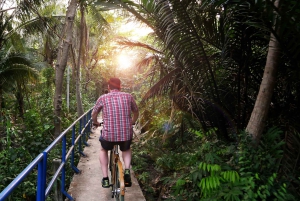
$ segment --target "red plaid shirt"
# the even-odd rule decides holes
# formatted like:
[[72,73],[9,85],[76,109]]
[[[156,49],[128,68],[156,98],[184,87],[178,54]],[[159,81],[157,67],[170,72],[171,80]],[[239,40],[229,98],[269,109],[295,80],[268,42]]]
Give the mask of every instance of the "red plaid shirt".
[[133,131],[131,119],[131,111],[138,111],[137,105],[133,97],[129,93],[121,92],[118,90],[110,90],[110,93],[100,96],[97,101],[94,107],[93,111],[97,111],[98,113],[102,110],[103,123],[102,136],[104,140],[115,142],[116,141],[126,141],[132,139]]

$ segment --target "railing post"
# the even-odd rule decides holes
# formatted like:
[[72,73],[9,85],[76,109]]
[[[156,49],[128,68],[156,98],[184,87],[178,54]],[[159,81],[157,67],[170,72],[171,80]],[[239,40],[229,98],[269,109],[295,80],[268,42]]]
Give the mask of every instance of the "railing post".
[[[63,201],[63,197],[60,186],[59,182],[56,180],[54,184],[54,200],[57,201]],[[54,175],[55,173],[58,169],[61,163],[61,159],[53,159],[53,163],[52,165]]]
[[87,136],[88,138],[87,134],[87,130],[85,126],[86,126],[86,121],[87,123],[86,119],[86,115],[85,117],[84,115],[83,120],[84,133],[82,133],[83,139],[85,141],[83,141],[86,146],[90,146],[89,145],[87,142]]
[[37,195],[36,200],[39,201],[45,201],[46,177],[47,156],[47,152],[43,152],[43,158],[38,164],[38,172],[37,191]]
[[91,121],[91,111],[89,111],[87,115],[87,122],[89,122],[89,125],[87,126],[88,130],[86,131],[90,134],[88,136],[90,140],[91,127],[92,125],[90,119]]
[[82,122],[81,124],[82,120],[81,118],[79,121],[79,129],[78,134],[79,132],[80,138],[78,143],[79,149],[79,153],[83,156],[87,156],[83,153],[82,148],[82,139],[83,141],[81,131],[82,129],[81,128]]
[[77,173],[81,172],[80,171],[74,164],[75,152],[75,143],[76,135],[75,137],[76,129],[75,124],[72,129],[72,143],[73,149],[71,155],[71,166],[73,170]]
[[[66,192],[65,187],[65,165],[64,165],[61,172],[61,192],[70,200],[75,200]],[[62,164],[66,164],[66,135],[64,135],[62,139]]]

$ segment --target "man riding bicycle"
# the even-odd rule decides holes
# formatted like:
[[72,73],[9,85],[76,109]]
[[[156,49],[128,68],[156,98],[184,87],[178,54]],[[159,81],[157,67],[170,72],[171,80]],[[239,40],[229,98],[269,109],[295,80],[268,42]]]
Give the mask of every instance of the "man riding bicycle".
[[103,95],[99,97],[96,103],[92,112],[92,120],[94,126],[99,126],[100,124],[97,120],[98,114],[102,111],[103,122],[103,126],[100,138],[101,145],[99,158],[103,175],[102,184],[102,188],[109,188],[108,169],[108,150],[112,150],[114,145],[118,144],[122,153],[122,157],[124,162],[125,168],[124,174],[125,186],[129,187],[132,185],[130,173],[130,168],[132,155],[130,147],[132,141],[133,131],[132,125],[135,123],[138,117],[139,113],[137,105],[134,99],[131,94],[120,91],[121,87],[121,82],[119,78],[110,78],[108,85],[109,93]]

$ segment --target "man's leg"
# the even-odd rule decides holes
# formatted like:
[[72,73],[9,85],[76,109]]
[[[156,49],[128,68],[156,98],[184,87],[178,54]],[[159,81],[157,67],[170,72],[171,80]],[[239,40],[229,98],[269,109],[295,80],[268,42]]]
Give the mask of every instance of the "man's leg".
[[131,180],[130,169],[132,154],[131,149],[126,150],[128,151],[123,151],[122,154],[123,159],[125,167],[124,174],[125,185],[126,187],[130,187],[132,184]]
[[102,183],[102,187],[104,188],[108,188],[110,187],[109,183],[108,172],[108,151],[102,148],[102,147],[101,145],[100,151],[99,158],[101,166],[103,176]]
[[104,178],[108,177],[108,151],[102,148],[102,147],[101,145],[100,151],[99,158],[101,166],[102,172]]
[[102,187],[104,188],[108,188],[110,187],[109,183],[108,172],[108,150],[114,149],[113,148],[113,143],[106,141],[100,137],[101,148],[100,149],[99,158],[103,175],[102,183]]
[[122,151],[122,157],[124,162],[125,168],[126,169],[130,169],[132,154],[131,149],[126,150],[128,151]]

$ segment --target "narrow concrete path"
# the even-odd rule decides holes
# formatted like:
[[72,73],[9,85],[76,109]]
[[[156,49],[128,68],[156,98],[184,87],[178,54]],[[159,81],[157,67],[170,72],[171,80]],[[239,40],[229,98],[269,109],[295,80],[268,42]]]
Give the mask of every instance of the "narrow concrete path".
[[[79,174],[75,174],[70,185],[68,192],[76,201],[112,201],[116,199],[111,197],[111,188],[102,188],[101,184],[102,176],[101,165],[100,167],[99,156],[100,144],[99,139],[101,127],[99,127],[91,133],[90,138],[87,142],[90,145],[85,147],[83,151],[87,156],[81,158],[77,167],[82,172]],[[133,170],[131,168],[132,187],[127,187],[125,195],[125,201],[146,201],[141,190],[136,178],[135,178]]]

